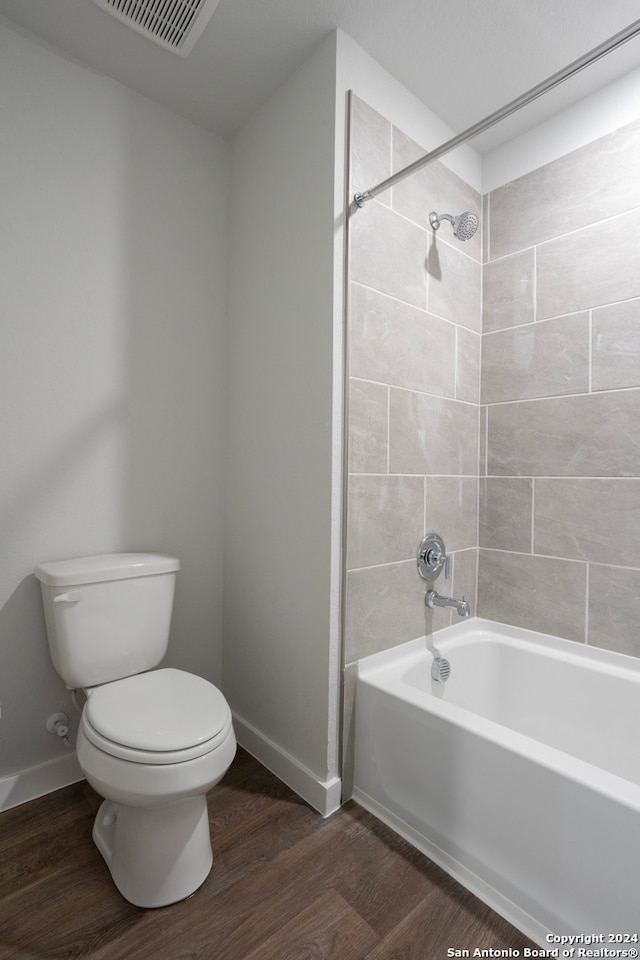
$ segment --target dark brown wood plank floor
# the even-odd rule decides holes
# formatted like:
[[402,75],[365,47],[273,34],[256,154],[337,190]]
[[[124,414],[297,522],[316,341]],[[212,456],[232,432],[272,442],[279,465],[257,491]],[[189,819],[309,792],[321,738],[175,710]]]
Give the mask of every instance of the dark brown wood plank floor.
[[0,960],[146,960],[426,960],[442,960],[450,949],[518,949],[535,945],[354,802],[324,820],[245,752],[240,751],[226,778],[210,795],[209,805],[215,864],[206,882],[190,899],[159,910],[141,910],[130,905],[119,895],[91,838],[92,821],[101,800],[84,781],[0,814]]

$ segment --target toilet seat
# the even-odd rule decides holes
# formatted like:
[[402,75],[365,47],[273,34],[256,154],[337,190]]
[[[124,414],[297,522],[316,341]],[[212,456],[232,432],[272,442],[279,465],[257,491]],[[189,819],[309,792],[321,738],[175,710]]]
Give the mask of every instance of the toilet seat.
[[219,690],[202,678],[171,667],[132,676],[103,685],[90,691],[82,716],[82,726],[88,740],[109,755],[137,763],[154,764],[179,763],[202,756],[216,749],[228,736],[232,728],[232,718],[228,704]]

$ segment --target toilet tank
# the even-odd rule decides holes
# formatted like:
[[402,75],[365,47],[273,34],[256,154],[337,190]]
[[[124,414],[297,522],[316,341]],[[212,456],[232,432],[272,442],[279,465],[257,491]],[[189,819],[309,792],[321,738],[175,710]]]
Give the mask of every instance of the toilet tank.
[[50,652],[54,667],[70,689],[105,683],[151,669],[161,661],[167,649],[178,560],[168,556],[146,553],[128,553],[96,556],[44,563],[35,568],[35,576],[40,580]]

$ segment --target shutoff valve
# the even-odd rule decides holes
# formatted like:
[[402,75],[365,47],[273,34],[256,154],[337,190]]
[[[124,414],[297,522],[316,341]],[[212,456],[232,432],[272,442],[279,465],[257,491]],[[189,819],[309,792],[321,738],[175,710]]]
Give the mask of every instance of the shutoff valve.
[[51,715],[46,722],[46,728],[48,732],[57,736],[64,741],[67,738],[69,730],[69,719],[67,714],[61,712]]

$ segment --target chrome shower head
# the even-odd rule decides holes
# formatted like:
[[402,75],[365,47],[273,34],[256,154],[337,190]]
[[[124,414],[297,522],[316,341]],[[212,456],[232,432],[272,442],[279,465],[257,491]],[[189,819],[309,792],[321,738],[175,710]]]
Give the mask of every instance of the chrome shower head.
[[435,232],[439,228],[441,219],[447,220],[452,224],[454,236],[461,241],[465,241],[474,236],[479,224],[478,217],[474,214],[468,211],[464,212],[455,218],[449,214],[438,214],[434,211],[429,214],[429,222]]

